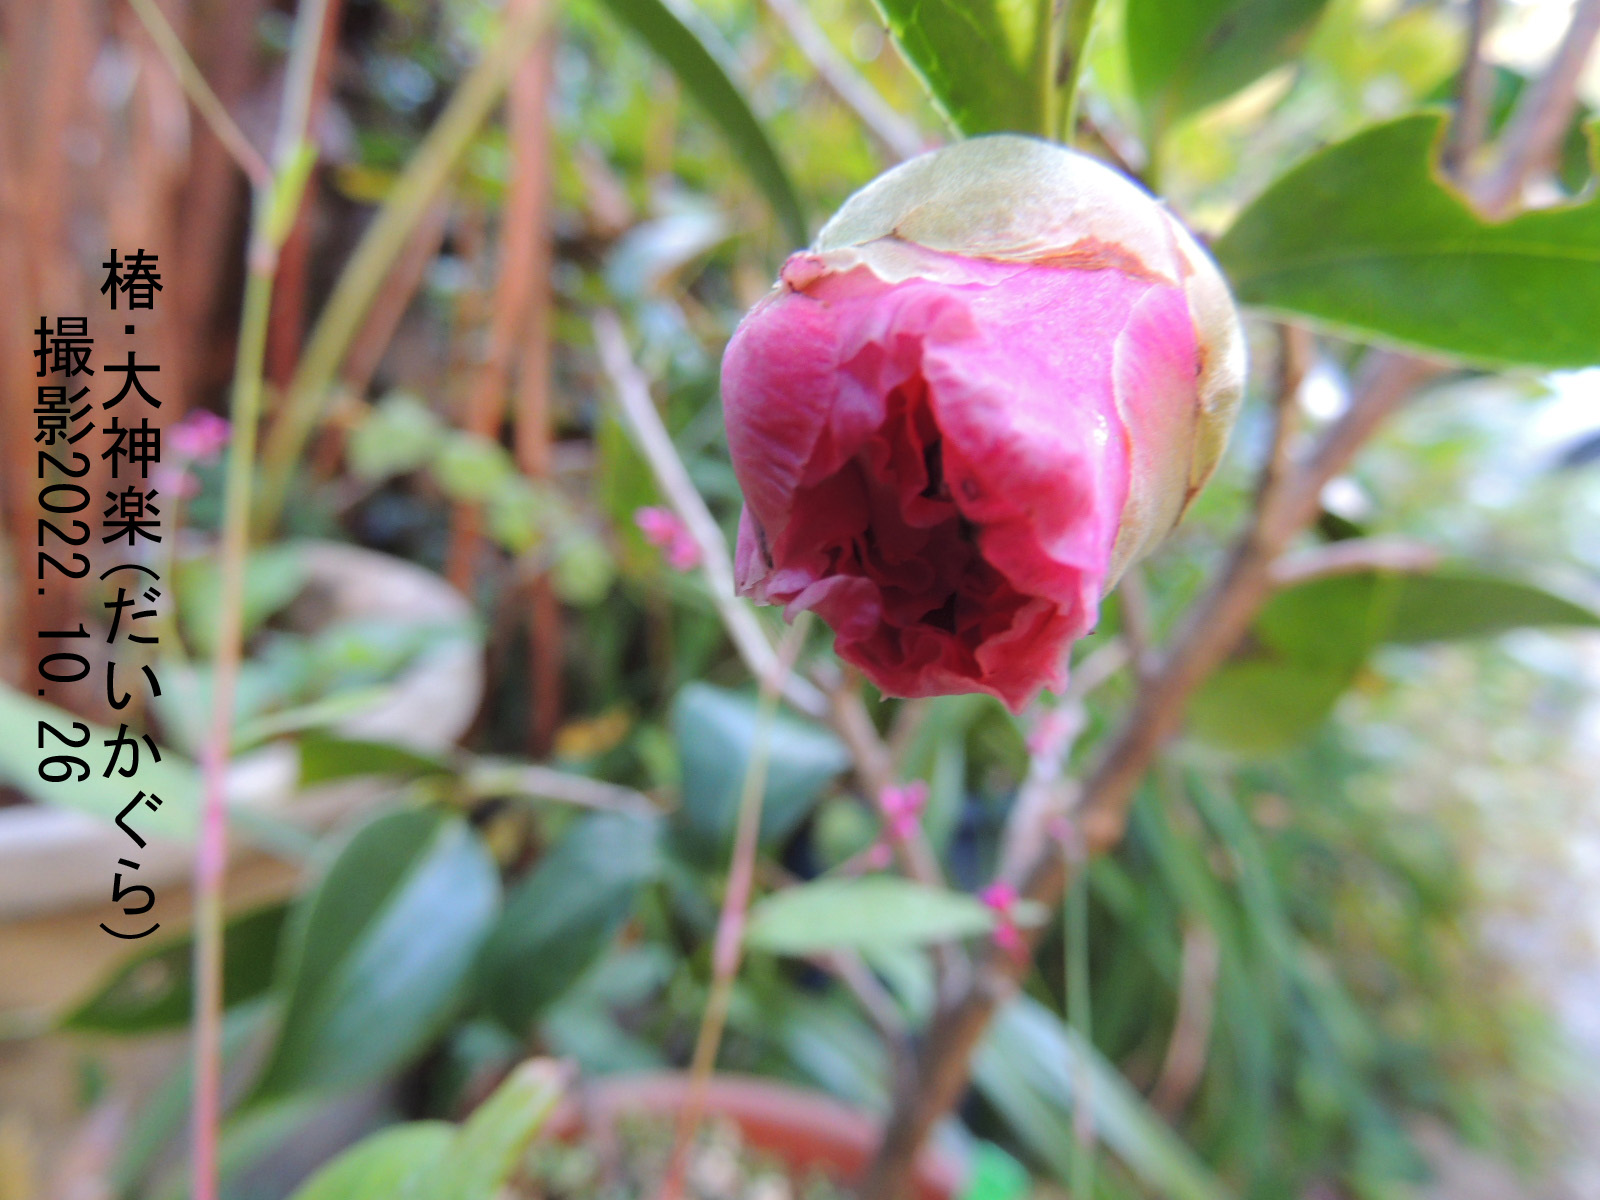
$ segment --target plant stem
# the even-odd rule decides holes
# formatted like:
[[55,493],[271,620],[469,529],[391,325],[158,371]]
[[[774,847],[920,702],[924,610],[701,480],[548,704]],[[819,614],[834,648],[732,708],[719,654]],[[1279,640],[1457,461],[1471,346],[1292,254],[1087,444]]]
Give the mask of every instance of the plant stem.
[[803,612],[786,632],[777,650],[778,672],[761,680],[756,727],[742,786],[735,839],[727,885],[715,935],[712,985],[699,1028],[690,1068],[690,1084],[685,1106],[678,1114],[673,1149],[657,1200],[680,1200],[690,1151],[703,1114],[705,1089],[713,1069],[730,1006],[741,957],[742,939],[754,878],[767,773],[771,727],[776,712],[781,680],[792,668],[810,625],[811,613]]
[[212,89],[164,15],[153,0],[129,0],[130,5],[195,108],[224,148],[257,189],[270,187],[273,169],[241,130],[221,100]]
[[[1065,988],[1067,1024],[1076,1033],[1084,1047],[1093,1047],[1089,966],[1088,881],[1081,859],[1081,839],[1075,831],[1062,852],[1072,860],[1073,881],[1066,894],[1063,917],[1066,973]],[[1094,1190],[1096,1133],[1091,1078],[1086,1062],[1076,1060],[1072,1088],[1074,1135],[1070,1159],[1071,1192],[1074,1197],[1091,1198]]]
[[528,52],[547,21],[548,5],[541,5],[532,16],[508,22],[491,37],[483,56],[460,84],[379,209],[343,270],[314,328],[267,440],[263,466],[263,485],[255,524],[259,531],[275,526],[306,442],[328,405],[337,371],[398,256],[464,156],[477,133],[505,91],[515,67]]
[[1035,7],[1036,42],[1032,67],[1039,119],[1039,135],[1049,140],[1057,135],[1059,94],[1057,86],[1057,66],[1060,49],[1061,22],[1059,9],[1061,0],[1036,0]]
[[1076,142],[1077,109],[1084,64],[1098,6],[1099,0],[1069,0],[1057,63],[1055,81],[1059,89],[1060,120],[1055,132],[1059,139],[1070,145]]
[[223,920],[227,846],[226,792],[236,688],[242,654],[244,582],[264,365],[273,291],[281,245],[307,177],[305,137],[310,105],[298,92],[309,90],[326,22],[327,0],[304,0],[297,14],[288,65],[286,90],[275,146],[274,172],[269,186],[255,188],[241,320],[230,399],[231,438],[226,469],[219,569],[218,626],[212,666],[211,724],[201,753],[202,813],[195,854],[194,1003],[194,1076],[192,1200],[216,1200],[219,1186],[218,1145],[221,1114]]

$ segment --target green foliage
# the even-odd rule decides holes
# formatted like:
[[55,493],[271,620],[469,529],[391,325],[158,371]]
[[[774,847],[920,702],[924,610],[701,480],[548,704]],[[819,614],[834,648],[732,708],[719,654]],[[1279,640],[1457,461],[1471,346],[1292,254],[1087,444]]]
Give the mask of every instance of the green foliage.
[[[193,1005],[192,937],[184,937],[144,950],[126,963],[89,998],[61,1021],[62,1027],[79,1031],[118,1034],[139,1034],[181,1027],[191,1018]],[[223,971],[223,1005],[225,1010],[262,997],[272,985],[272,970],[288,908],[277,903],[233,918],[226,926]]]
[[497,912],[499,887],[495,866],[480,842],[462,820],[419,809],[382,814],[356,832],[296,910],[279,963],[279,990],[284,1007],[282,1026],[254,1094],[258,1101],[298,1091],[346,1086],[374,1079],[408,1059],[438,1031],[460,999],[469,968]]
[[[691,851],[719,857],[732,840],[738,817],[740,795],[760,720],[756,697],[693,682],[680,691],[672,709],[672,726],[682,766],[682,801],[674,819]],[[828,784],[849,765],[842,743],[830,733],[803,719],[780,715],[772,720],[767,735],[767,764],[760,839],[768,846],[784,839],[805,819]]]
[[323,1168],[294,1193],[292,1200],[494,1200],[514,1170],[521,1152],[545,1124],[564,1090],[560,1070],[552,1063],[535,1060],[518,1067],[458,1130],[440,1121],[411,1122],[379,1131]]
[[1382,642],[1413,643],[1481,637],[1519,628],[1546,626],[1593,627],[1600,625],[1600,610],[1505,572],[1461,565],[1423,573],[1401,575],[1371,571],[1309,582],[1280,591],[1260,611],[1245,646],[1208,678],[1190,704],[1193,730],[1209,740],[1248,753],[1272,753],[1305,737],[1322,722],[1354,680],[1373,649]]
[[891,949],[959,939],[993,931],[995,912],[970,895],[931,888],[892,876],[868,876],[856,878],[822,879],[772,893],[752,906],[745,941],[750,947],[778,954],[803,955],[843,949]]
[[797,247],[808,244],[810,234],[803,206],[779,154],[741,88],[731,79],[733,56],[717,33],[689,6],[674,0],[602,0],[606,8],[640,37],[670,67],[731,144],[744,168],[765,194],[792,244]]
[[1328,0],[1126,0],[1126,38],[1132,87],[1149,125],[1157,135],[1185,115],[1231,95],[1296,54],[1326,6]]
[[1088,1103],[1095,1136],[1139,1179],[1161,1196],[1177,1200],[1228,1200],[1233,1192],[1214,1176],[1114,1066],[1036,1001],[1024,996],[1011,1001],[997,1016],[975,1058],[975,1080],[984,1097],[1002,1113],[1031,1152],[1047,1163],[1062,1184],[1071,1177],[1071,1148],[1077,1136],[1072,1115],[1076,1104]]
[[1031,0],[874,0],[903,54],[924,83],[941,113],[958,132],[969,136],[996,132],[1045,133],[1047,122],[1046,93],[1039,83],[1035,56],[1042,52],[1040,13],[1049,9]]
[[1379,125],[1310,157],[1273,184],[1242,213],[1214,249],[1242,301],[1272,311],[1309,317],[1338,330],[1487,365],[1578,367],[1600,362],[1600,326],[1589,317],[1600,305],[1600,198],[1534,211],[1497,223],[1483,220],[1438,176],[1435,161],[1445,125],[1441,114],[1418,114]]
[[633,908],[640,888],[660,873],[659,828],[655,820],[616,814],[596,814],[577,822],[544,856],[537,867],[511,891],[501,916],[484,948],[478,972],[478,988],[484,1007],[509,1030],[520,1035],[605,952]]

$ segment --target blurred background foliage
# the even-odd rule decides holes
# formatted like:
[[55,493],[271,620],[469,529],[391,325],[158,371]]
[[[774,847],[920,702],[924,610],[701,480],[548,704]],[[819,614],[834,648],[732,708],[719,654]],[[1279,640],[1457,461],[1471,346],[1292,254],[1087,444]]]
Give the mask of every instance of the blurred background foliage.
[[[633,518],[662,499],[611,402],[588,322],[596,306],[620,311],[690,475],[731,538],[739,507],[716,399],[720,346],[804,233],[902,150],[1007,120],[1008,92],[992,86],[935,107],[886,34],[916,17],[909,3],[569,0],[542,46],[548,149],[498,112],[474,131],[446,190],[413,225],[353,343],[306,454],[292,457],[280,531],[252,552],[236,749],[292,747],[293,790],[361,785],[327,823],[240,817],[240,836],[292,865],[231,918],[226,969],[234,1106],[224,1147],[229,1197],[281,1197],[343,1142],[390,1120],[464,1115],[530,1050],[569,1057],[589,1076],[684,1065],[707,997],[717,902],[757,720],[754,694],[698,575],[673,571]],[[1519,627],[1600,624],[1588,599],[1600,570],[1599,379],[1525,371],[1445,375],[1327,491],[1318,539],[1385,536],[1422,542],[1452,567],[1428,576],[1353,575],[1288,590],[1196,700],[1188,736],[1144,785],[1124,844],[1088,871],[1092,1038],[1062,1022],[1063,937],[1052,929],[1026,992],[986,1042],[954,1139],[1021,1162],[1039,1195],[1062,1194],[1083,1080],[1102,1154],[1098,1197],[1469,1197],[1467,1176],[1496,1196],[1592,1196],[1595,1116],[1581,1065],[1600,1049],[1594,958],[1600,655],[1594,637]],[[1213,5],[1103,0],[1086,69],[1088,143],[1151,183],[1203,235],[1214,236],[1294,161],[1369,124],[1451,97],[1464,49],[1466,6],[1441,0],[1248,4],[1243,39],[1205,40]],[[225,411],[246,205],[205,133],[178,120],[193,150],[170,147],[172,94],[126,9],[76,1],[26,15],[16,2],[6,52],[90,81],[81,102],[15,78],[6,120],[44,144],[82,133],[104,140],[98,165],[12,151],[18,181],[74,180],[58,214],[7,221],[4,269],[58,306],[88,278],[83,245],[141,239],[172,263],[173,312],[150,333],[177,377],[177,409]],[[177,1194],[187,1078],[168,1037],[188,1021],[188,946],[179,938],[110,963],[91,986],[10,996],[5,1179],[65,1179],[111,1097],[124,1116],[96,1161],[117,1195]],[[372,216],[420,153],[455,90],[504,30],[484,0],[343,0],[315,126],[320,162],[285,260],[268,359],[269,411],[282,403],[313,322]],[[720,1066],[802,1082],[872,1110],[886,1104],[884,1050],[863,1011],[828,975],[755,946],[739,979]],[[975,890],[993,875],[1003,818],[1029,767],[1024,726],[989,699],[929,702],[902,765],[932,788],[926,824],[954,885]],[[763,836],[766,882],[812,877],[863,851],[878,833],[833,733],[789,715],[771,727]],[[177,610],[152,726],[176,757],[196,754],[205,721],[221,469],[199,462],[168,546]],[[1248,507],[1265,444],[1275,338],[1255,322],[1252,396],[1220,477],[1143,577],[1152,628],[1173,627]],[[274,107],[291,13],[254,1],[168,6],[203,70],[252,135]],[[447,576],[471,602],[456,614],[333,612],[309,584],[308,539],[361,545]],[[484,696],[457,746],[360,724],[398,679],[454,644],[484,665]],[[1294,401],[1313,430],[1339,414],[1365,349],[1328,336]],[[892,928],[868,961],[907,1021],[926,1013],[929,983],[918,939]],[[15,808],[64,799],[32,776],[31,698],[6,693],[0,757]],[[1552,6],[1507,4],[1496,53],[1502,120]],[[526,320],[497,342],[498,289],[527,211],[542,221]],[[830,89],[779,14],[795,14],[888,114],[875,134]],[[44,614],[14,582],[6,671],[14,684]],[[1085,761],[1131,693],[1124,673],[1094,694],[1075,764]],[[519,170],[547,171],[549,206],[509,211]],[[6,948],[7,974],[52,977],[38,939]],[[7,543],[32,547],[32,512],[8,490]],[[11,430],[5,474],[32,480],[32,440]],[[1589,179],[1576,125],[1560,179],[1573,192]],[[104,724],[95,701],[61,688],[48,699]],[[812,914],[824,939],[862,918],[846,909]],[[60,1101],[29,1117],[40,1070]],[[1124,626],[1115,602],[1085,656]],[[165,1051],[130,1068],[126,1040]]]

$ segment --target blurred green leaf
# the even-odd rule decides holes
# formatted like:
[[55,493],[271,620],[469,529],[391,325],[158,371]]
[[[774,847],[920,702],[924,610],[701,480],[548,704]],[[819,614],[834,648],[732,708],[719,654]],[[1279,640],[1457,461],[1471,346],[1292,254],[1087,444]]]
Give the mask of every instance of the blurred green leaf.
[[[198,768],[165,746],[157,763],[141,741],[137,778],[124,778],[114,771],[109,778],[101,774],[110,756],[105,742],[115,739],[116,732],[94,723],[78,721],[76,715],[0,684],[0,729],[8,734],[0,739],[0,781],[8,783],[38,804],[81,811],[109,825],[140,790],[163,801],[155,811],[142,804],[126,821],[142,836],[190,837],[195,830],[201,788]],[[39,776],[39,763],[44,757],[56,754],[73,755],[91,764],[87,779],[50,783]],[[74,742],[82,737],[73,724],[87,725],[89,740],[79,748],[63,744],[48,733],[39,733],[42,724],[47,724]],[[124,750],[122,766],[130,761]]]
[[757,186],[765,193],[793,246],[808,245],[810,235],[803,207],[778,151],[736,81],[735,54],[697,11],[680,0],[601,0],[605,7],[621,22],[631,29],[663,60],[716,123]]
[[1034,0],[873,0],[905,58],[924,83],[939,110],[958,132],[970,136],[994,132],[1045,133],[1045,100],[1034,64],[1043,39],[1038,24],[1039,3]]
[[379,1200],[422,1199],[415,1189],[418,1181],[444,1158],[456,1140],[453,1126],[440,1120],[401,1124],[374,1134],[349,1149],[321,1169],[293,1193],[292,1200]]
[[517,1164],[521,1152],[547,1120],[565,1091],[564,1076],[557,1064],[547,1060],[533,1060],[518,1066],[466,1121],[440,1159],[424,1169],[413,1194],[420,1200],[495,1200]]
[[295,743],[299,753],[299,783],[304,788],[347,778],[370,775],[385,775],[411,778],[452,774],[453,766],[447,758],[386,742],[342,738],[328,733],[312,731],[299,738]]
[[1328,0],[1128,0],[1125,20],[1130,74],[1134,93],[1152,127],[1158,134],[1184,115],[1227,97],[1298,53]]
[[414,1055],[438,1029],[459,999],[462,983],[497,911],[499,885],[495,864],[473,831],[462,820],[419,809],[383,814],[360,829],[344,847],[315,888],[298,904],[280,963],[280,987],[286,999],[282,1027],[255,1094],[256,1100],[298,1090],[350,1085],[376,1078]]
[[1488,636],[1516,628],[1561,626],[1586,627],[1600,626],[1600,609],[1537,583],[1502,573],[1463,567],[1451,567],[1424,574],[1406,576],[1400,581],[1395,606],[1385,637],[1387,641],[1409,643]]
[[[246,562],[243,586],[242,635],[248,640],[266,620],[290,603],[306,585],[309,571],[299,547],[289,544],[264,547],[252,551]],[[208,656],[213,652],[221,605],[221,585],[217,559],[213,556],[200,556],[183,561],[174,574],[179,617],[185,641],[198,658]]]
[[1000,1011],[975,1057],[974,1080],[986,1099],[1005,1116],[1027,1148],[1046,1162],[1064,1183],[1067,1179],[1073,1131],[1072,1111],[1081,1094],[1092,1107],[1092,1125],[1098,1138],[1153,1192],[1169,1200],[1226,1200],[1232,1194],[1112,1065],[1030,996],[1019,996]]
[[[61,1022],[64,1028],[103,1033],[130,1034],[182,1027],[191,1019],[193,939],[186,936],[146,950],[118,969],[109,981]],[[237,916],[226,925],[223,973],[223,1006],[228,1009],[263,995],[272,985],[272,967],[288,907],[276,904]]]
[[579,820],[545,855],[533,872],[511,891],[499,921],[485,945],[479,967],[480,995],[490,1014],[519,1036],[601,956],[631,912],[639,888],[660,872],[659,822],[647,818],[602,812]]
[[[673,820],[688,836],[691,849],[701,853],[720,853],[733,839],[743,782],[760,724],[755,696],[696,682],[681,688],[672,710],[672,727],[679,751],[683,777],[682,803]],[[761,838],[767,845],[783,840],[804,820],[829,782],[850,764],[845,748],[832,734],[807,721],[779,713],[768,726],[766,783],[762,809]]]
[[1374,127],[1312,156],[1277,180],[1245,210],[1214,248],[1241,301],[1273,311],[1313,318],[1337,330],[1487,364],[1576,368],[1600,362],[1600,254],[1600,197],[1522,214],[1497,224],[1481,220],[1436,174],[1435,161],[1446,123],[1442,114],[1424,112]]
[[346,443],[346,455],[351,469],[357,477],[370,483],[377,483],[420,468],[434,456],[444,429],[443,424],[418,396],[404,392],[394,392],[384,397],[351,432]]
[[1385,632],[1398,582],[1393,576],[1370,573],[1317,580],[1278,592],[1262,609],[1244,648],[1203,683],[1190,704],[1190,723],[1195,732],[1210,741],[1244,753],[1268,754],[1291,744],[1318,726],[1356,677],[1368,654]]
[[452,499],[477,503],[488,501],[498,490],[516,477],[516,468],[508,452],[497,442],[482,435],[461,431],[449,431],[438,442],[429,468],[442,490]]
[[995,926],[995,912],[970,895],[928,887],[889,875],[817,880],[769,894],[751,908],[745,942],[749,947],[778,954],[805,955],[839,949],[874,950],[952,940],[990,932]]
[[1373,649],[1382,642],[1413,643],[1487,636],[1517,628],[1541,626],[1600,627],[1600,609],[1529,580],[1512,577],[1503,571],[1456,565],[1416,574],[1366,572],[1314,581],[1280,591],[1263,608],[1241,653],[1213,673],[1193,699],[1190,712],[1191,727],[1205,739],[1243,753],[1273,753],[1305,737],[1325,719]]

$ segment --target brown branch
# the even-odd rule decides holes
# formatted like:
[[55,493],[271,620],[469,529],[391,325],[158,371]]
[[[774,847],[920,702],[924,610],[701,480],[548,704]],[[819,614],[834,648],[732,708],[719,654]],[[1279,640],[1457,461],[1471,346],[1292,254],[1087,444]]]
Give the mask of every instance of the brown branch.
[[1515,204],[1528,180],[1548,167],[1565,136],[1577,106],[1577,85],[1600,30],[1600,0],[1578,0],[1568,30],[1548,66],[1536,82],[1528,86],[1498,141],[1503,150],[1498,165],[1478,182],[1472,193],[1481,207],[1491,216],[1502,216]]
[[1203,1076],[1213,1020],[1220,957],[1217,936],[1207,925],[1190,924],[1183,933],[1176,1019],[1165,1057],[1150,1095],[1151,1106],[1170,1119],[1175,1119],[1183,1110]]
[[1457,92],[1455,115],[1444,159],[1446,167],[1457,177],[1464,177],[1487,136],[1495,76],[1494,66],[1484,56],[1485,39],[1498,14],[1500,0],[1470,0],[1468,40],[1465,61],[1460,74]]

